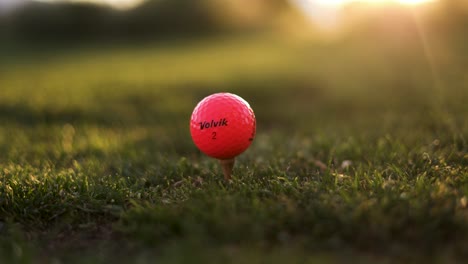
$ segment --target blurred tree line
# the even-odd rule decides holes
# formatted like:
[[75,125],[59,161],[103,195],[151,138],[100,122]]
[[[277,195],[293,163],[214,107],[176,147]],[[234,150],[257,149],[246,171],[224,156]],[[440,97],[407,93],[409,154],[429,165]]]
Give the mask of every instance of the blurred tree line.
[[116,10],[106,6],[86,3],[61,2],[57,3],[32,2],[13,12],[0,17],[0,37],[25,41],[67,41],[103,39],[157,39],[175,37],[187,37],[203,34],[213,34],[243,30],[259,30],[270,26],[273,20],[287,10],[291,9],[290,3],[286,0],[149,0],[134,9],[124,11]]
[[[110,8],[105,6],[82,3],[57,3],[31,2],[16,11],[0,16],[0,41],[5,40],[28,42],[55,42],[101,40],[143,40],[187,37],[238,32],[256,32],[261,30],[270,29],[278,25],[277,21],[286,19],[304,23],[305,14],[292,5],[292,1],[286,0],[149,0],[134,9],[123,11]],[[446,34],[468,36],[468,0],[440,0],[435,12],[431,12],[431,17],[427,20],[433,30]],[[401,12],[393,10],[393,14],[386,8],[377,12],[374,9],[357,22],[344,21],[353,29],[347,32],[359,32],[359,34],[387,34],[386,29],[389,23],[394,27],[398,25],[403,28],[407,27],[403,21],[413,19],[406,16],[401,16]],[[303,24],[288,23],[298,30],[305,30]]]

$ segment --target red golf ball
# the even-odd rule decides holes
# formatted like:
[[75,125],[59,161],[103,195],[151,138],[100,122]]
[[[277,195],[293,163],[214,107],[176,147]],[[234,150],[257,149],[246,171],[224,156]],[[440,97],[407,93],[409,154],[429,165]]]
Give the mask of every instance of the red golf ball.
[[192,138],[195,144],[202,152],[211,157],[219,159],[230,159],[235,157],[245,151],[250,145],[254,138],[256,130],[256,121],[254,113],[249,104],[243,99],[235,94],[227,93],[216,93],[204,98],[195,108],[192,114],[190,124],[190,130]]

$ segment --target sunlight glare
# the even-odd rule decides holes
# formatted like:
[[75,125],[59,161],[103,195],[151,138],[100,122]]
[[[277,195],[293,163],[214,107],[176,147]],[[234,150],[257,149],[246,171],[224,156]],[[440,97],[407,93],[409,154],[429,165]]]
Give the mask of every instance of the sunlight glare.
[[417,5],[432,2],[435,0],[308,0],[317,4],[325,6],[332,6],[339,7],[354,2],[358,2],[374,4],[380,4],[397,3],[407,5]]
[[77,2],[92,3],[108,5],[118,9],[129,9],[137,6],[145,1],[146,0],[36,0],[34,1],[49,2]]
[[433,1],[435,0],[398,0],[397,2],[401,3],[402,4],[415,5],[419,4],[428,3]]
[[422,5],[431,3],[432,2],[436,2],[436,0],[290,0],[293,2],[311,18],[315,23],[321,27],[326,28],[332,28],[338,25],[347,5],[354,3],[359,3],[378,6],[383,6],[387,5],[396,4],[409,7]]

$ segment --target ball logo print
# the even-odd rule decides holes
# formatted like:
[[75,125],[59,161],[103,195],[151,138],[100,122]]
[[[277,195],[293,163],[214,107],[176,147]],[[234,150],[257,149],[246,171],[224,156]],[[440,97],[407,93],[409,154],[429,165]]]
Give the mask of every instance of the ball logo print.
[[226,118],[222,118],[224,119],[221,119],[217,122],[216,123],[213,119],[211,122],[212,123],[206,122],[200,122],[200,129],[203,130],[204,128],[208,128],[220,126],[228,126]]
[[[190,124],[190,130],[193,141],[198,148],[204,153],[209,156],[223,161],[232,160],[237,156],[245,151],[251,144],[255,136],[256,130],[256,122],[254,113],[249,104],[242,98],[234,94],[228,93],[217,93],[206,97],[197,104],[192,114]],[[225,174],[226,179],[231,176]]]

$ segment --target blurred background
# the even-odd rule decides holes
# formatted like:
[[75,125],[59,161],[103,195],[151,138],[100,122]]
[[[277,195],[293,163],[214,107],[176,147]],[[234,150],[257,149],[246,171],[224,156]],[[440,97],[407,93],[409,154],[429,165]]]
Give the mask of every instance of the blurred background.
[[313,31],[338,31],[342,33],[369,31],[380,31],[380,34],[401,34],[412,34],[415,15],[421,16],[425,26],[438,33],[445,32],[454,34],[466,27],[468,3],[462,0],[282,0],[225,1],[213,0],[190,1],[186,0],[13,0],[0,0],[0,25],[2,41],[20,41],[65,42],[109,40],[141,41],[158,40],[179,37],[197,37],[218,34],[229,34],[275,30],[287,30],[306,35]]

